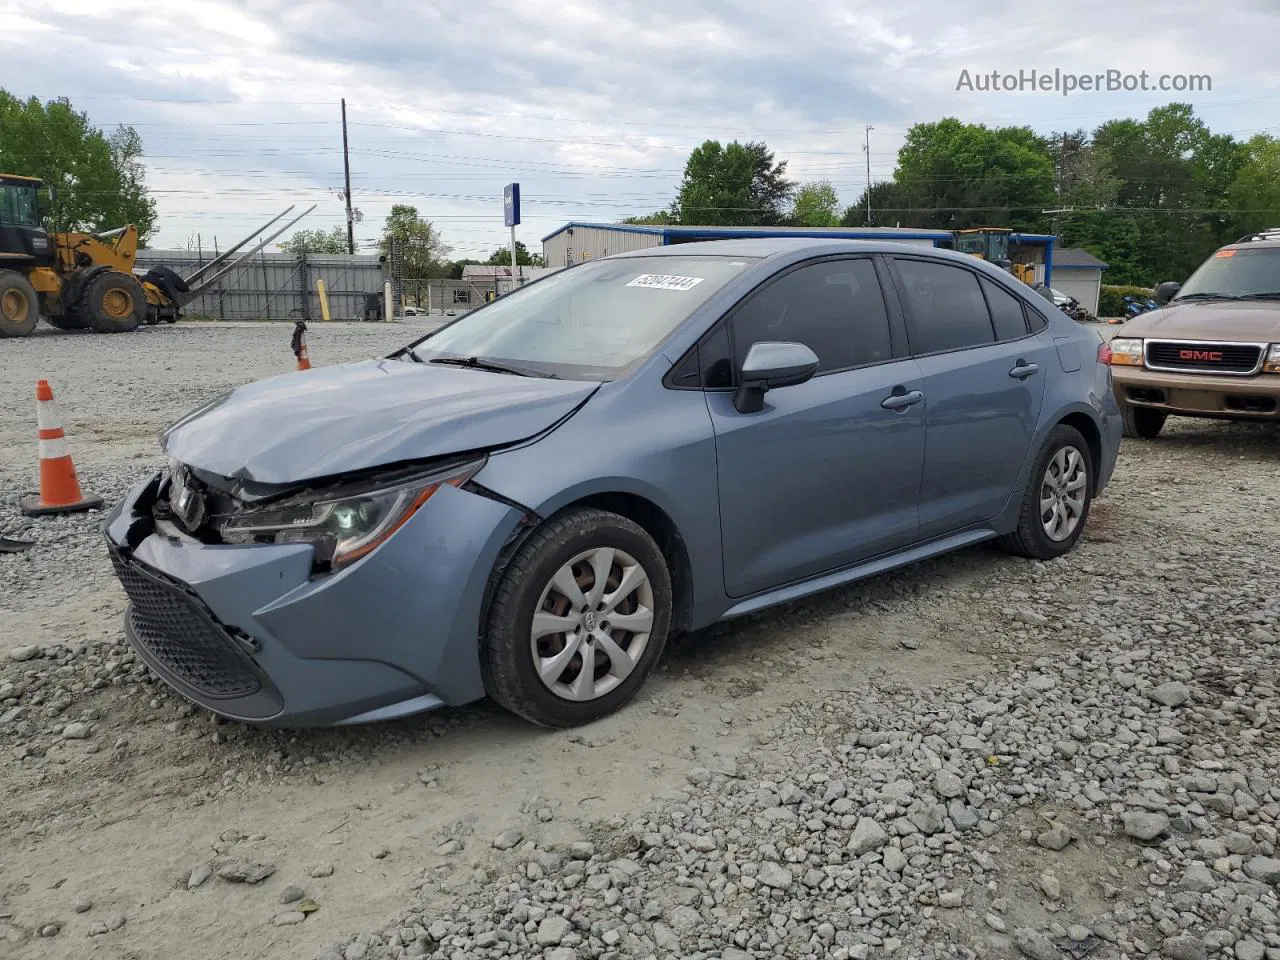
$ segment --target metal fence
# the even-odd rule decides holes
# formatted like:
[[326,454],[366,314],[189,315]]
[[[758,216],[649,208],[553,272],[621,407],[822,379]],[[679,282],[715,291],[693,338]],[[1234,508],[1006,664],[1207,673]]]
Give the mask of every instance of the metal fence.
[[401,280],[402,306],[433,314],[459,314],[475,308],[514,289],[511,277],[476,280],[407,279]]
[[[316,281],[324,279],[332,320],[366,319],[367,296],[381,293],[386,275],[377,255],[328,255],[276,253],[262,253],[243,263],[194,300],[184,311],[185,316],[224,320],[275,319],[288,320],[319,320],[321,313]],[[171,251],[146,249],[137,253],[137,270],[142,274],[155,265],[164,265],[186,276],[214,257],[216,252]]]

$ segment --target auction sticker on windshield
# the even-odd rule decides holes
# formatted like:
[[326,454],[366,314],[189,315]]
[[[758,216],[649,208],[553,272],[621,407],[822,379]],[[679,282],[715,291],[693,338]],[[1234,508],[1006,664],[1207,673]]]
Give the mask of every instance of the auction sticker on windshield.
[[655,289],[686,291],[700,283],[705,278],[652,274],[641,274],[625,285],[629,287],[641,287]]

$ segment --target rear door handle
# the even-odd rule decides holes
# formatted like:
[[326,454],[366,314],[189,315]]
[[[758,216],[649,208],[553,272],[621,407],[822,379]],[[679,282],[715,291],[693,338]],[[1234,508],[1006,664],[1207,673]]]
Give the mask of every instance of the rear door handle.
[[916,390],[903,393],[894,393],[882,400],[881,406],[886,409],[901,411],[923,400],[924,394],[920,391]]
[[1037,364],[1019,362],[1014,368],[1009,371],[1009,376],[1020,380],[1025,379],[1037,373],[1039,368]]

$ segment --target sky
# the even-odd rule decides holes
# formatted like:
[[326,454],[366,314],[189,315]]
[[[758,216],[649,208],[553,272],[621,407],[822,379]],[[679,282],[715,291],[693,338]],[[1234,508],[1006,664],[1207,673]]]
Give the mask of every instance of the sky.
[[[510,238],[502,218],[503,185],[520,182],[524,214],[516,236],[538,252],[541,238],[569,220],[609,222],[669,206],[690,150],[706,139],[764,140],[796,181],[830,179],[845,205],[857,200],[867,181],[868,136],[871,180],[888,180],[908,127],[948,116],[991,125],[1026,124],[1041,132],[1094,127],[1109,118],[1138,117],[1169,101],[1190,102],[1215,132],[1280,134],[1279,4],[1272,0],[1086,0],[959,5],[943,0],[796,0],[784,4],[722,0],[148,0],[0,0],[5,55],[0,58],[0,87],[18,96],[66,97],[103,130],[129,124],[143,137],[148,185],[160,210],[155,248],[225,247],[289,204],[319,205],[299,226],[322,229],[345,223],[340,100],[346,99],[357,244],[370,253],[392,203],[410,203],[439,228],[456,257],[485,258]],[[981,75],[1045,73],[1147,75],[1151,86],[1168,77],[1209,76],[1211,91],[984,90]]]

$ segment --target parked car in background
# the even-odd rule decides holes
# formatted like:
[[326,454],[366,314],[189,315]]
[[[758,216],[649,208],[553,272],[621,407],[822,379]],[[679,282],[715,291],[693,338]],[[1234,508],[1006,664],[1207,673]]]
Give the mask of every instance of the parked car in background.
[[1163,283],[1156,289],[1161,308],[1140,314],[1120,327],[1109,346],[1116,396],[1122,408],[1126,437],[1155,438],[1170,415],[1231,420],[1276,420],[1280,395],[1280,229],[1248,236],[1217,251],[1181,286],[1175,282]]
[[672,634],[754,612],[984,540],[1038,560],[1059,557],[1078,543],[1094,497],[1111,477],[1120,440],[1119,414],[1096,333],[1076,325],[998,268],[963,254],[891,243],[770,239],[676,245],[594,260],[539,279],[385,357],[242,385],[189,414],[162,435],[170,466],[145,479],[112,511],[105,526],[110,554],[128,597],[127,634],[142,659],[177,691],[220,715],[254,723],[293,726],[368,722],[475,700],[486,695],[538,725],[569,726],[601,718],[633,698]]

